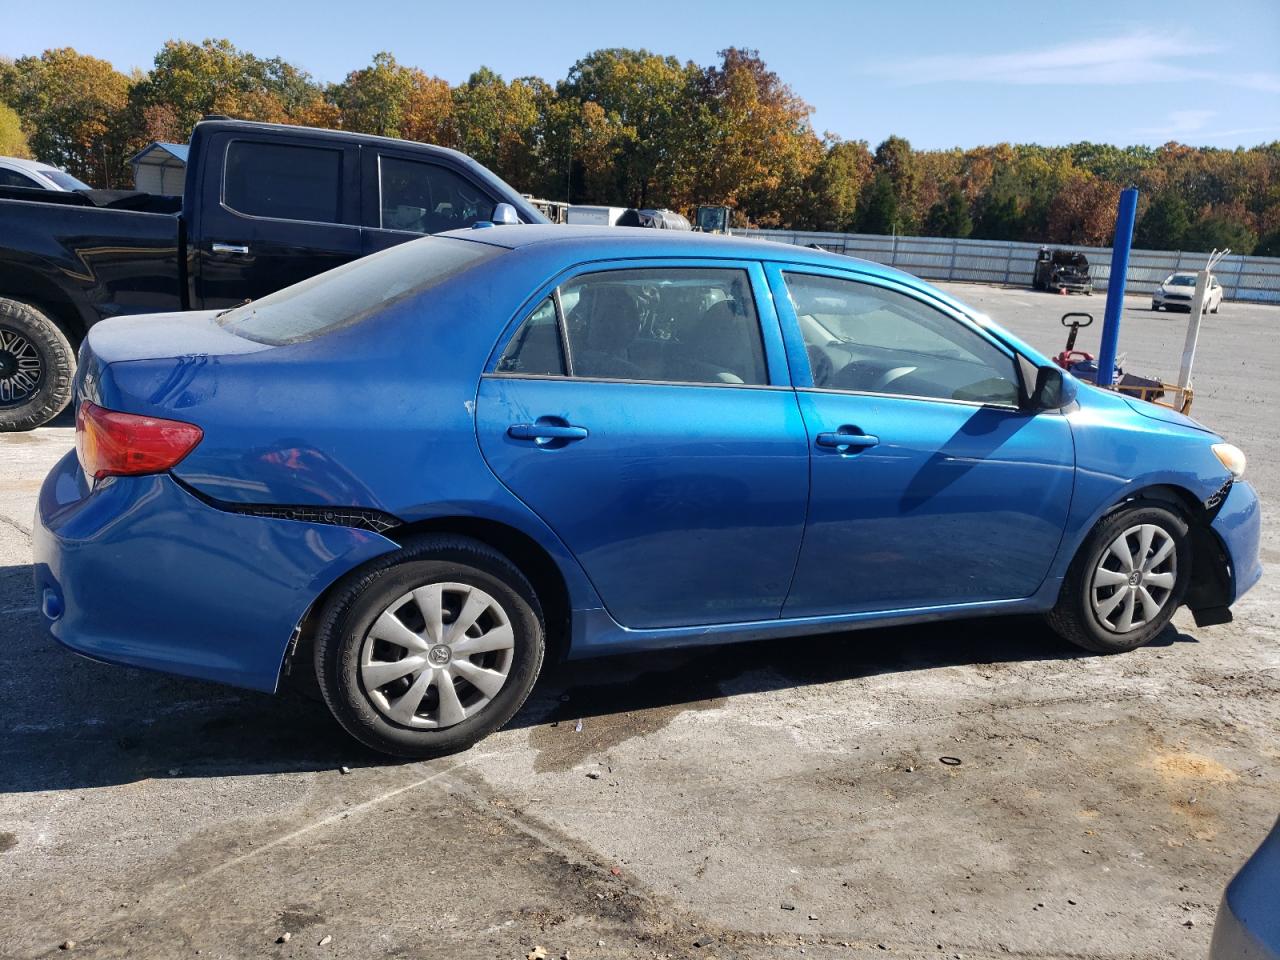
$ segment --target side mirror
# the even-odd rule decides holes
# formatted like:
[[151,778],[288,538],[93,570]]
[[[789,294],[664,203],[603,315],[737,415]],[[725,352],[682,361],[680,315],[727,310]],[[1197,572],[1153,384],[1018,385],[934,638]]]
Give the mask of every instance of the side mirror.
[[1058,366],[1050,365],[1035,368],[1035,375],[1030,394],[1026,398],[1026,407],[1033,411],[1058,409],[1070,403],[1075,399],[1077,388],[1074,380],[1066,375]]
[[501,202],[495,205],[491,218],[491,222],[495,224],[519,224],[521,221],[515,208],[509,203]]

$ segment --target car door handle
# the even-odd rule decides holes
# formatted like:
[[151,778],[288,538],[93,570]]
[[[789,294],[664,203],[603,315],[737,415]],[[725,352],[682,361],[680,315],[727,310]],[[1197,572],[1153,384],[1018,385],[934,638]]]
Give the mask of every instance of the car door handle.
[[566,441],[573,441],[585,439],[588,435],[588,430],[583,427],[565,424],[541,423],[525,423],[510,425],[506,433],[512,438],[520,440],[549,441],[557,440]]
[[860,433],[847,432],[843,430],[838,432],[824,432],[817,435],[816,442],[819,446],[835,448],[844,448],[865,449],[876,445],[880,442],[877,436]]
[[219,242],[212,242],[211,249],[212,252],[218,254],[249,255],[249,246],[240,244],[231,244]]

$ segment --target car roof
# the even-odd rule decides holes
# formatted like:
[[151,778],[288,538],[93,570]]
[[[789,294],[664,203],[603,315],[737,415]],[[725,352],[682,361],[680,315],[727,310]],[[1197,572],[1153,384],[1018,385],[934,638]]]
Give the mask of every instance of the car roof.
[[6,166],[34,172],[56,171],[59,169],[48,164],[35,160],[5,156],[0,156],[0,162]]
[[918,280],[906,273],[878,263],[807,247],[738,236],[647,228],[590,225],[512,224],[454,230],[439,235],[516,250],[534,247],[586,254],[593,258],[668,257],[739,258],[825,265],[845,269],[854,267],[860,271],[919,284]]

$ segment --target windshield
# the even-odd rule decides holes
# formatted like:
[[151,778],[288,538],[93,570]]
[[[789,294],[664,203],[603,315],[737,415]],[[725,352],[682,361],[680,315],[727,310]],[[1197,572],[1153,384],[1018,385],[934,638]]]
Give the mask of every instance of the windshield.
[[383,251],[323,273],[248,304],[224,311],[217,322],[232,333],[263,343],[279,345],[312,339],[336,328],[360,322],[377,311],[411,295],[427,290],[507,251],[503,248],[463,240],[425,237]]
[[63,171],[56,169],[41,169],[40,173],[63,189],[70,191],[92,189],[89,185]]
[[1166,280],[1166,284],[1177,286],[1190,286],[1194,287],[1196,283],[1196,276],[1187,274],[1176,274],[1171,276]]

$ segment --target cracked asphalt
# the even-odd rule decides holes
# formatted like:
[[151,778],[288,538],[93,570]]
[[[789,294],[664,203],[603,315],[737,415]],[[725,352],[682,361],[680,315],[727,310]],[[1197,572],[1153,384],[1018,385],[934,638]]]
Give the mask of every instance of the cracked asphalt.
[[[856,957],[1203,958],[1222,887],[1280,814],[1280,652],[1276,640],[1280,584],[1270,575],[1237,606],[1234,624],[1199,631],[1183,611],[1156,644],[1122,657],[1095,657],[1069,648],[1034,619],[990,619],[572,664],[549,671],[512,725],[465,754],[426,763],[392,763],[351,744],[318,704],[292,696],[271,697],[94,663],[64,651],[43,633],[31,593],[29,525],[40,480],[74,440],[69,423],[0,438],[0,956],[8,957],[91,956],[522,958],[541,945],[549,957]],[[1198,361],[1196,415],[1244,448],[1266,508],[1280,498],[1280,308],[1228,303],[1205,324]],[[1101,324],[1102,301],[958,284],[948,288],[1050,353],[1061,348],[1060,312],[1093,308]],[[1134,372],[1175,375],[1186,316],[1152,314],[1131,298],[1120,343]],[[1266,528],[1263,560],[1280,561],[1280,536]],[[1079,347],[1096,350],[1096,328],[1081,334]]]

